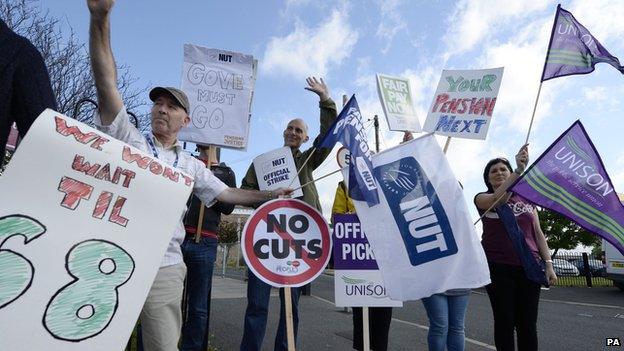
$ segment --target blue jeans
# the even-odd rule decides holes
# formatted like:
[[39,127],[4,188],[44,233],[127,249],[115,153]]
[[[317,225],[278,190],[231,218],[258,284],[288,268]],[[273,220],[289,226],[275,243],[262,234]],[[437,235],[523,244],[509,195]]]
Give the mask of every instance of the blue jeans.
[[187,314],[182,326],[182,333],[180,350],[185,351],[202,350],[206,350],[208,340],[210,307],[210,303],[213,269],[216,258],[218,240],[213,238],[206,237],[202,237],[199,243],[196,243],[193,236],[187,236],[181,246],[185,263],[187,267],[186,288]]
[[[266,329],[271,286],[265,283],[249,271],[247,294],[248,303],[245,314],[243,338],[240,347],[240,351],[259,351],[261,348]],[[280,314],[274,349],[276,351],[284,351],[288,350],[287,340],[286,321],[284,301],[284,292],[281,288],[279,292],[280,302]],[[301,288],[291,288],[291,295],[295,341],[296,342],[298,326],[298,303],[301,292]]]
[[464,328],[464,319],[468,304],[469,298],[469,294],[454,296],[449,296],[441,294],[435,294],[427,298],[423,298],[422,301],[427,313],[429,320],[429,324],[428,341],[429,351],[444,351],[446,347],[450,351],[463,351],[465,335]]

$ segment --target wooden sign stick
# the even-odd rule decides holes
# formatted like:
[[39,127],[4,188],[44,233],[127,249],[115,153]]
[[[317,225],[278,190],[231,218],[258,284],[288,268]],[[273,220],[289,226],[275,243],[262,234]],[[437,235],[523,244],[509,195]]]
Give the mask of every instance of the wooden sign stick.
[[[199,243],[201,236],[205,206],[203,200],[200,204],[199,214],[198,219],[198,223],[196,227],[196,233],[194,239],[196,243]],[[210,144],[207,151],[208,155],[208,158],[206,166],[208,168],[210,168],[211,164],[216,161],[216,146]],[[201,150],[200,153],[201,155]]]

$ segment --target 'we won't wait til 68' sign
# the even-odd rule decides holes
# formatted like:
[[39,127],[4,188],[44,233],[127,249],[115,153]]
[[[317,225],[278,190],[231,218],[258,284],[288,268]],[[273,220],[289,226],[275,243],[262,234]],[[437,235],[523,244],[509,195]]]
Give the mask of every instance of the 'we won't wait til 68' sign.
[[127,342],[193,184],[189,176],[109,136],[51,110],[46,110],[34,123],[0,180],[2,203],[0,211],[0,350],[122,350]]

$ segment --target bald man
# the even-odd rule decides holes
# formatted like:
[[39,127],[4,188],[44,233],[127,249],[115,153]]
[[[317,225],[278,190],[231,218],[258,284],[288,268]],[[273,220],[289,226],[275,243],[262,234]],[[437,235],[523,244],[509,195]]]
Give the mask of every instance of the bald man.
[[[261,349],[266,327],[271,286],[263,282],[250,271],[249,276],[247,292],[248,303],[245,316],[243,337],[240,348],[241,351],[255,351]],[[290,121],[283,132],[284,146],[290,146],[298,172],[300,169],[299,178],[301,185],[313,180],[312,172],[323,163],[323,162],[332,150],[322,148],[315,151],[313,147],[301,152],[300,147],[309,140],[308,127],[304,120],[298,118]],[[330,98],[328,88],[322,79],[307,78],[308,90],[317,94],[320,99],[320,132],[316,139],[321,138],[331,126],[337,117],[336,105]],[[287,338],[283,288],[280,291],[280,315],[274,350],[278,351],[287,350]],[[303,195],[300,199],[322,212],[315,184],[311,183],[303,188]],[[241,188],[246,189],[259,189],[256,173],[252,163],[243,180]],[[296,339],[298,323],[298,301],[302,291],[298,288],[292,288],[293,321],[294,329]],[[304,167],[303,164],[313,151],[315,152]]]

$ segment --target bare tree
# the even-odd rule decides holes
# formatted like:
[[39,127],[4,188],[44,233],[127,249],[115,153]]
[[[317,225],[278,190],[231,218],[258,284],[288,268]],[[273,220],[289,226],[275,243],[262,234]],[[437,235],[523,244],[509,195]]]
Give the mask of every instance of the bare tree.
[[[96,101],[96,93],[86,44],[79,41],[71,27],[63,35],[59,19],[50,16],[48,12],[41,12],[37,6],[32,6],[37,0],[1,0],[0,5],[0,16],[14,32],[29,39],[41,53],[48,69],[54,93],[57,100],[59,112],[87,123],[91,123],[94,110],[94,104],[84,104],[81,102]],[[144,131],[149,129],[150,121],[147,113],[138,113],[145,105],[139,97],[145,92],[146,88],[135,88],[137,78],[131,75],[128,66],[121,66],[118,70],[118,86],[127,109],[137,115],[139,130]]]

